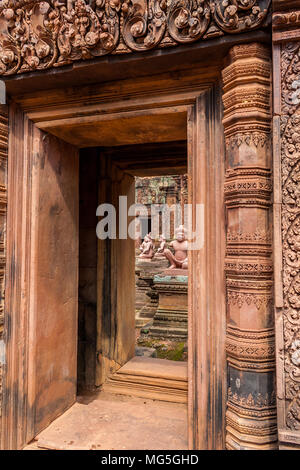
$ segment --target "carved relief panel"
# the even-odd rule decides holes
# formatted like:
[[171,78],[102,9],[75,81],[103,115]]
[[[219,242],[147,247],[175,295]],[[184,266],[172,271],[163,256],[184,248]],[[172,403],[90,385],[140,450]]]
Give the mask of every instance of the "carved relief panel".
[[265,24],[271,0],[120,0],[2,0],[0,8],[0,75],[10,75],[29,71],[46,69],[71,63],[78,60],[90,59],[112,53],[127,53],[133,51],[144,51],[159,47],[167,47],[179,44],[187,44],[203,39],[253,30]]
[[274,190],[275,296],[277,383],[278,431],[280,449],[300,449],[300,289],[299,233],[300,225],[300,195],[299,191],[300,169],[300,12],[299,0],[274,0],[273,5],[273,27],[274,87],[274,105],[273,128],[274,150],[274,176],[275,186]]

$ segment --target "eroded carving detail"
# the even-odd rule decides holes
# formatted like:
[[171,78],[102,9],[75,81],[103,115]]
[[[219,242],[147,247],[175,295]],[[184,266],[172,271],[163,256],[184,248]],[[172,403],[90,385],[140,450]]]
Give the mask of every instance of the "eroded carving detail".
[[233,403],[246,408],[255,409],[260,409],[264,408],[273,407],[276,405],[276,395],[274,391],[270,394],[263,395],[259,393],[254,397],[251,393],[248,396],[244,397],[232,392],[230,387],[228,390],[228,395],[229,401]]
[[255,232],[251,233],[244,233],[240,231],[234,231],[228,230],[227,233],[227,241],[229,244],[232,243],[258,243],[267,244],[271,243],[271,235],[269,231],[257,230]]
[[245,145],[249,146],[252,144],[256,147],[261,146],[259,147],[264,147],[269,144],[269,136],[267,133],[259,132],[254,132],[252,133],[238,133],[226,139],[226,145],[232,147],[230,148],[235,148],[235,147],[239,148],[242,144],[247,144]]
[[270,0],[225,0],[221,2],[214,0],[42,0],[2,0],[0,8],[0,74],[9,75],[64,65],[77,60],[90,59],[107,54],[149,50],[155,47],[163,47],[193,42],[203,38],[252,30],[263,24],[266,19],[270,5]]
[[258,294],[256,293],[228,291],[227,294],[228,305],[236,305],[241,308],[245,304],[249,306],[253,304],[259,311],[262,306],[269,306],[272,302],[272,294],[266,295]]

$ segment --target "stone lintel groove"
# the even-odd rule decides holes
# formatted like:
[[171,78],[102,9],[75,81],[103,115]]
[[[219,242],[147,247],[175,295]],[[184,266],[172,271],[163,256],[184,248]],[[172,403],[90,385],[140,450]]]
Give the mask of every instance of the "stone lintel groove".
[[[0,105],[0,342],[4,341],[3,340],[4,306],[5,292],[5,264],[6,260],[5,256],[6,224],[7,191],[7,167],[8,145],[8,116],[7,107],[4,105]],[[2,409],[2,400],[3,368],[3,359],[4,353],[3,349],[0,344],[0,351],[3,351],[0,355],[0,419],[1,421]],[[1,422],[0,424],[0,430],[1,428]]]
[[172,1],[160,0],[104,0],[100,1],[88,0],[4,0],[0,7],[0,75],[11,75],[38,70],[44,70],[69,64],[81,60],[92,59],[110,54],[120,54],[146,51],[155,48],[164,48],[222,36],[250,31],[266,25],[272,0],[229,0],[225,2],[213,0],[176,0]]
[[289,41],[300,40],[300,13],[299,4],[298,0],[273,0],[273,13],[272,17],[273,39],[273,43],[279,43]]
[[274,90],[274,116],[273,120],[274,138],[274,174],[277,174],[277,183],[274,192],[274,229],[278,240],[275,247],[276,265],[275,275],[278,280],[275,285],[275,294],[278,299],[275,306],[276,320],[277,397],[279,448],[284,450],[293,449],[300,450],[300,303],[299,299],[300,271],[299,255],[300,199],[299,193],[300,161],[299,141],[300,129],[300,67],[299,63],[300,49],[300,6],[298,1],[294,0],[285,1],[276,0],[273,7],[274,73],[274,81],[277,85]]
[[275,375],[275,341],[273,315],[273,292],[272,237],[270,211],[272,200],[271,149],[271,89],[270,82],[271,72],[270,51],[263,45],[256,43],[234,46],[229,53],[227,66],[223,71],[223,80],[224,126],[226,145],[226,168],[224,192],[227,228],[227,240],[225,265],[227,304],[227,330],[226,349],[228,368],[228,392],[226,422],[226,445],[228,449],[271,449],[277,447]]

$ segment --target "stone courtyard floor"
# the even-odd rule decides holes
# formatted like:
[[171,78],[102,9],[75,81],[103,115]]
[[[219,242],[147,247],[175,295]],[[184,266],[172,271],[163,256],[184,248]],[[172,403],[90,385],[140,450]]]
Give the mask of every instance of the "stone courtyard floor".
[[187,450],[187,406],[183,404],[171,403],[127,396],[114,395],[105,392],[101,392],[95,395],[80,397],[74,405],[60,417],[55,420],[48,428],[41,432],[33,442],[27,446],[24,450],[41,450],[46,449],[61,450]]

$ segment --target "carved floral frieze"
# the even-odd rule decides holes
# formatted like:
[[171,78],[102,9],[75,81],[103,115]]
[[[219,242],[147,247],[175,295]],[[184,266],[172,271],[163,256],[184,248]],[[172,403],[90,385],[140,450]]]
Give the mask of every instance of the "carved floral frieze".
[[284,357],[285,380],[285,397],[287,402],[286,421],[288,428],[295,430],[300,430],[300,183],[300,45],[299,41],[283,45],[281,55],[282,93],[281,138],[282,201],[282,229],[283,251],[283,281],[284,303],[283,313],[284,329],[284,350],[279,352]]
[[235,305],[241,308],[245,304],[249,306],[253,304],[257,310],[260,310],[262,306],[267,306],[272,304],[272,294],[251,293],[247,292],[248,293],[242,292],[231,291],[227,290],[227,297],[228,305]]
[[276,406],[276,396],[274,392],[270,394],[263,395],[259,393],[255,396],[251,394],[244,397],[232,392],[231,388],[229,388],[228,393],[228,397],[231,402],[238,405],[246,408],[255,409],[267,408],[271,406]]
[[78,60],[90,59],[112,53],[121,53],[133,51],[144,51],[159,47],[191,43],[200,39],[249,31],[262,25],[266,20],[271,0],[111,0],[2,0],[0,7],[0,75],[10,75],[29,71],[46,69],[71,63]]

